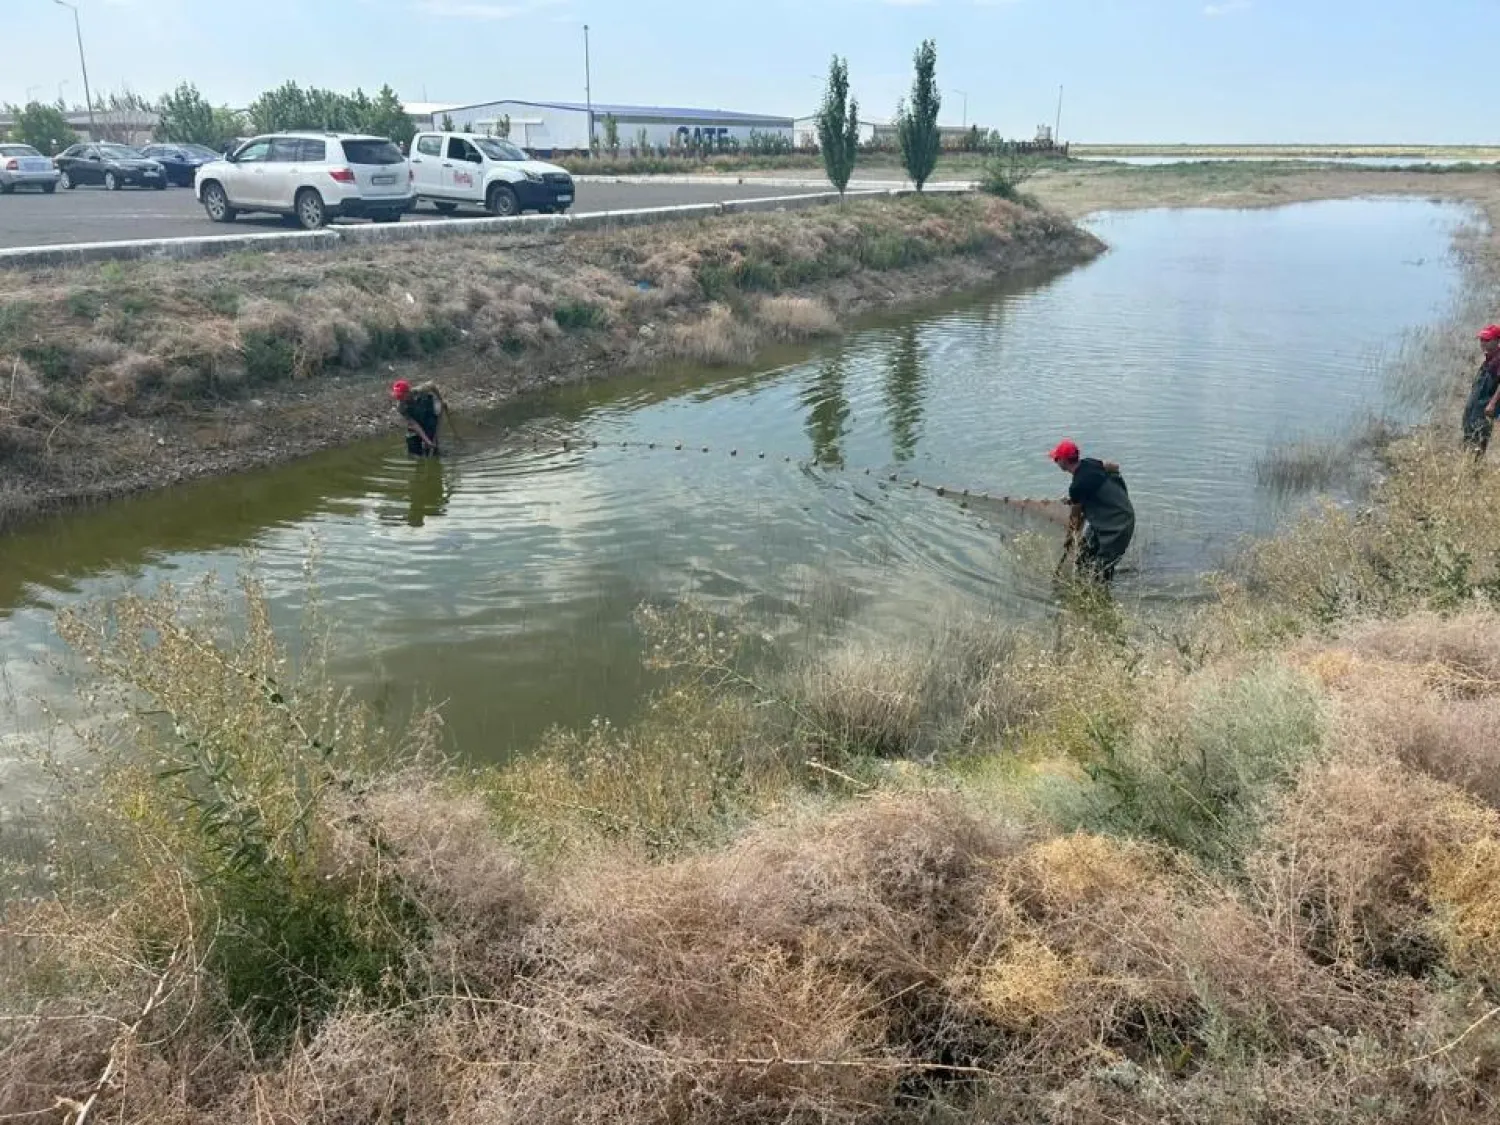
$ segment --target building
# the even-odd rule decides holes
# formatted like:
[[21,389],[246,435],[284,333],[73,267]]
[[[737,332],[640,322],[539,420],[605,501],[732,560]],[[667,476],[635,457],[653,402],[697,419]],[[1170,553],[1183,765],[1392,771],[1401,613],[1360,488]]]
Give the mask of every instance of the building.
[[[797,118],[794,123],[794,145],[802,149],[816,149],[820,147],[817,114]],[[887,132],[894,138],[894,127],[888,122],[880,122],[861,119],[859,123],[859,142],[863,145],[868,145],[874,142],[880,133]]]
[[[794,123],[792,118],[717,110],[632,106],[598,103],[592,107],[594,141],[604,144],[607,117],[615,119],[620,147],[649,147],[708,146],[749,143],[752,133],[777,135],[791,141]],[[589,149],[590,107],[582,103],[506,100],[478,104],[442,107],[421,120],[407,107],[419,128],[440,129],[445,115],[459,131],[500,133],[508,120],[510,139],[521,147],[541,155]]]
[[[77,136],[78,142],[105,141],[135,145],[150,143],[159,120],[156,112],[131,110],[96,110],[92,118],[92,124],[95,132],[91,132],[91,117],[86,109],[70,109],[64,115],[67,123]],[[14,112],[0,112],[0,136],[16,123]]]
[[[897,127],[894,122],[861,120],[859,124],[859,140],[861,145],[874,145],[893,146],[897,144]],[[818,123],[817,114],[796,118],[794,125],[794,143],[798,148],[819,148]],[[970,126],[939,125],[940,143],[945,147],[960,147],[970,133]]]

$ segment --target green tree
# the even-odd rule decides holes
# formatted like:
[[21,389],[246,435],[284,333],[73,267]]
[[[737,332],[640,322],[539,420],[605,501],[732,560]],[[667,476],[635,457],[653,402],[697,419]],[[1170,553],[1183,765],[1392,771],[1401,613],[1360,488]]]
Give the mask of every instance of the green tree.
[[192,83],[183,82],[171,93],[162,95],[159,105],[159,119],[156,129],[156,139],[184,144],[219,145],[225,138],[220,135],[214,109]]
[[835,55],[831,61],[827,86],[817,120],[820,148],[825,169],[830,181],[842,195],[846,189],[856,163],[859,140],[858,102],[849,97],[847,62]]
[[614,114],[610,113],[604,117],[604,129],[605,135],[604,144],[606,148],[613,152],[617,151],[619,147],[619,133],[618,122]]
[[29,145],[46,155],[53,155],[77,141],[77,136],[69,126],[62,108],[33,101],[23,108],[7,107],[16,119],[10,133],[17,142]]
[[373,135],[385,137],[400,144],[409,145],[415,134],[416,128],[395,91],[387,84],[382,86],[373,99],[366,99],[362,92],[357,90],[356,115],[359,123],[356,127]]
[[914,56],[915,74],[910,99],[901,101],[897,111],[897,132],[904,168],[920,192],[935,168],[940,148],[938,117],[941,106],[941,98],[936,81],[936,53],[934,40],[925,40]]
[[227,107],[213,108],[213,128],[215,140],[210,143],[212,147],[222,150],[249,130],[243,114]]
[[316,87],[303,88],[290,81],[256,98],[249,108],[250,126],[259,133],[298,129],[369,133],[403,143],[410,143],[416,128],[393,89],[385,84],[373,99],[359,87],[349,94]]
[[252,102],[248,110],[249,123],[254,133],[268,133],[282,130],[317,127],[317,123],[312,120],[307,96],[296,82],[289,81],[274,89],[263,93]]
[[441,131],[445,133],[451,133],[455,131],[455,126],[450,114],[445,112],[442,116],[441,123]]

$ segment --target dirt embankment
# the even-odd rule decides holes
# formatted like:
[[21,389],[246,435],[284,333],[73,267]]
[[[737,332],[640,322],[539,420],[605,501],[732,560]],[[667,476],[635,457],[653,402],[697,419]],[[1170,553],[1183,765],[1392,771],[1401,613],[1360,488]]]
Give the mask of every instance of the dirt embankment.
[[733,217],[597,233],[502,236],[299,254],[250,254],[186,263],[116,263],[0,276],[0,526],[47,509],[274,463],[395,427],[385,387],[398,371],[438,377],[456,410],[485,409],[526,391],[674,362],[728,365],[750,361],[760,346],[836,334],[851,318],[982,285],[1012,271],[1082,262],[1102,251],[1102,243],[1064,218],[981,196],[862,201],[814,212]]

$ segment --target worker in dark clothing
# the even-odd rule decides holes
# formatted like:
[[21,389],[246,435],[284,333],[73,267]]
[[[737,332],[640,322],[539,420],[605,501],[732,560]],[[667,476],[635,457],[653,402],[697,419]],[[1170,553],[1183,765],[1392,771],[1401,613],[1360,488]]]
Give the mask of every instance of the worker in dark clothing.
[[396,403],[398,413],[405,421],[407,431],[406,442],[408,454],[415,457],[439,456],[438,433],[442,415],[447,412],[447,405],[435,384],[429,382],[413,387],[407,380],[397,380],[392,387],[392,396]]
[[1077,443],[1065,439],[1051,453],[1051,460],[1073,477],[1067,499],[1071,507],[1068,533],[1070,545],[1076,543],[1080,530],[1084,533],[1075,561],[1079,576],[1090,581],[1108,583],[1113,579],[1116,567],[1130,545],[1135,527],[1135,514],[1126,484],[1116,464],[1083,457]]
[[1478,336],[1484,357],[1465,408],[1463,418],[1463,437],[1466,444],[1473,452],[1476,460],[1484,456],[1491,437],[1497,410],[1500,406],[1500,324],[1491,324],[1480,331]]

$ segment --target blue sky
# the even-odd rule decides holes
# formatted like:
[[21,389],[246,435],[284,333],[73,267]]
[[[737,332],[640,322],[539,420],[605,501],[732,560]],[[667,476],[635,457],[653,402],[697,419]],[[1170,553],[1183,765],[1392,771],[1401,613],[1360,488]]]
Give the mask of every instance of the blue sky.
[[[910,81],[910,55],[923,36],[937,39],[945,120],[960,121],[968,91],[968,118],[1019,136],[1054,118],[1059,84],[1065,86],[1063,137],[1087,142],[1275,142],[1498,143],[1500,133],[1494,62],[1487,78],[1477,44],[1500,29],[1500,0],[773,0],[260,0],[248,5],[190,0],[79,0],[93,89],[157,93],[187,78],[216,103],[244,104],[260,90],[288,79],[338,88],[391,84],[408,100],[475,102],[502,98],[583,100],[583,23],[591,25],[593,93],[596,101],[681,105],[798,114],[813,110],[830,53],[846,54],[866,117],[888,117]],[[0,102],[58,95],[82,101],[71,14],[49,0],[0,0]]]

